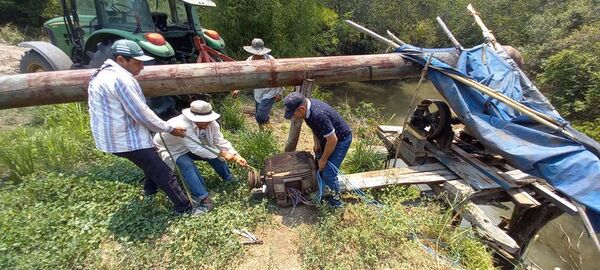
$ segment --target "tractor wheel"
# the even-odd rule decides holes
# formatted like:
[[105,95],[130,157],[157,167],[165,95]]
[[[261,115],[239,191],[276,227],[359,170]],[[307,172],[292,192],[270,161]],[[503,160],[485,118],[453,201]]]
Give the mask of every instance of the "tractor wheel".
[[39,72],[54,71],[54,69],[48,61],[44,57],[34,50],[32,49],[24,54],[20,62],[20,73],[32,73]]

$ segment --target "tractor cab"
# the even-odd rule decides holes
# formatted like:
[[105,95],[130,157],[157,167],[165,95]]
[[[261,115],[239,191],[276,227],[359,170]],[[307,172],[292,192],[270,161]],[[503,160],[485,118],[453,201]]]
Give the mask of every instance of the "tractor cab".
[[[47,21],[44,25],[52,44],[66,54],[72,61],[75,67],[92,68],[99,66],[109,55],[108,50],[113,41],[120,39],[127,39],[135,41],[150,55],[156,59],[155,64],[185,63],[196,62],[202,56],[200,43],[219,53],[223,52],[225,45],[223,40],[216,31],[201,28],[198,8],[215,7],[215,2],[208,0],[61,0],[64,16]],[[44,48],[37,51],[33,43],[24,45],[32,48],[39,54],[44,54]]]

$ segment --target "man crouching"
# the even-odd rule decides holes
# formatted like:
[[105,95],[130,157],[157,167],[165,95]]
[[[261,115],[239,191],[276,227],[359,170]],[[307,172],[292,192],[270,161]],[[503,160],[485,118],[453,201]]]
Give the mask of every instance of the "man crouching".
[[225,161],[234,161],[243,166],[247,165],[246,160],[238,154],[229,141],[224,138],[220,130],[220,125],[215,121],[221,116],[213,111],[210,103],[199,100],[191,103],[189,108],[183,110],[182,114],[167,121],[173,125],[185,127],[186,131],[184,138],[165,133],[157,133],[154,137],[154,142],[162,159],[174,169],[173,159],[190,190],[193,199],[196,203],[200,203],[211,210],[214,204],[209,196],[203,176],[194,163],[195,160],[207,161],[222,179],[226,181],[233,181],[234,177]]

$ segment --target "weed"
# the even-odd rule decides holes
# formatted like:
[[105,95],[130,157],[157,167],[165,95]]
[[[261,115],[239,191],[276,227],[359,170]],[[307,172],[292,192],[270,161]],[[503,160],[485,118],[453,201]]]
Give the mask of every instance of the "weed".
[[239,152],[245,157],[249,164],[260,169],[267,158],[278,152],[277,143],[272,132],[268,130],[251,130],[251,131],[243,133],[238,136],[231,139],[238,152]]
[[385,154],[376,151],[372,144],[371,144],[365,140],[359,140],[354,142],[352,146],[353,148],[348,157],[344,161],[344,171],[347,173],[356,173],[361,172],[378,170],[382,169],[386,158]]
[[223,128],[232,132],[240,131],[245,129],[245,121],[244,117],[242,113],[242,107],[240,99],[234,99],[230,97],[226,97],[219,102],[215,104],[215,111],[221,114],[220,121]]
[[21,30],[17,28],[18,27],[13,24],[10,23],[0,27],[0,42],[5,43],[11,44],[12,45],[16,45],[21,42],[25,41],[25,37],[22,33]]

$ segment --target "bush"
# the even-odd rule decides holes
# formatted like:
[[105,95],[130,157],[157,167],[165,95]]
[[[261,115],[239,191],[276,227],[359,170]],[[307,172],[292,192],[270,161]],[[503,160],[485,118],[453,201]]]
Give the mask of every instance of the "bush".
[[5,43],[13,45],[17,45],[19,43],[24,41],[25,39],[24,35],[21,32],[14,24],[9,23],[1,27],[0,28],[0,41],[1,43]]

